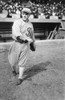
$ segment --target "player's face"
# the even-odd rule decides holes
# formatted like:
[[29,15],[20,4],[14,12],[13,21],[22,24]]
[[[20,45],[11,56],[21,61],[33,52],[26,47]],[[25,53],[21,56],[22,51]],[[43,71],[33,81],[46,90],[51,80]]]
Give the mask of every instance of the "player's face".
[[29,19],[30,14],[25,12],[22,12],[22,18],[25,22],[26,21]]

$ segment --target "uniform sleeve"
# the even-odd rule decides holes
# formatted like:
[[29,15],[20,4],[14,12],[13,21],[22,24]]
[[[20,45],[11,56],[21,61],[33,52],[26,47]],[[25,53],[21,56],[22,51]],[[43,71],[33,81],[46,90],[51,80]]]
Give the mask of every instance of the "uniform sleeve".
[[20,22],[19,21],[15,21],[13,24],[12,29],[12,38],[16,39],[16,37],[21,35],[20,28]]
[[31,31],[33,42],[35,42],[35,40],[34,29],[33,24],[32,27],[32,33]]

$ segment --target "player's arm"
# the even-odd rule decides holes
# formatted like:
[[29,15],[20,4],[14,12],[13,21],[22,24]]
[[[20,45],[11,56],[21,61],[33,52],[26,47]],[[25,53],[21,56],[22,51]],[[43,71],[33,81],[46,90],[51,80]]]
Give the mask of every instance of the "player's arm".
[[13,24],[12,29],[12,37],[15,41],[17,37],[21,35],[20,30],[20,23],[17,21],[16,20]]
[[25,42],[26,43],[29,41],[25,40],[24,41],[24,36],[21,34],[20,29],[20,22],[16,21],[15,21],[12,27],[12,37],[13,39],[19,41],[17,42],[24,43]]
[[33,42],[35,42],[35,38],[34,31],[33,24],[32,26],[32,31],[31,35],[32,33],[32,38]]
[[30,49],[33,51],[37,50],[36,49],[35,42],[34,29],[32,24],[31,26],[31,30],[29,30],[29,34],[31,35],[29,35],[32,41],[30,44]]

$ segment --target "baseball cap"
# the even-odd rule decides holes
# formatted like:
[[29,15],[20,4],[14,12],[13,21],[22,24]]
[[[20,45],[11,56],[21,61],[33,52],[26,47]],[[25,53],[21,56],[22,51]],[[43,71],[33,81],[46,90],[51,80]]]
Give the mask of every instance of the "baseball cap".
[[25,13],[31,14],[31,10],[28,8],[23,8],[22,12],[27,12]]

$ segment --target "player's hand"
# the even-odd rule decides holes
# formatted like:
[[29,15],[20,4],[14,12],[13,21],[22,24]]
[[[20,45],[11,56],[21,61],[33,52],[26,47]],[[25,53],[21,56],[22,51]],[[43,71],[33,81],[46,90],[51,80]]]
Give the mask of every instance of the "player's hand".
[[26,43],[28,43],[28,40],[23,41]]
[[32,43],[31,41],[30,45],[30,49],[33,51],[37,50],[36,49],[36,47],[33,41]]

